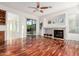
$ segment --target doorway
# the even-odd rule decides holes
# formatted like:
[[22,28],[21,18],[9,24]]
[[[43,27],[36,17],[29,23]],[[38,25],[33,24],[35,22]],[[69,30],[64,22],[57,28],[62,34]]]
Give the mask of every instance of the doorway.
[[36,36],[36,20],[32,19],[27,19],[27,35],[30,36]]

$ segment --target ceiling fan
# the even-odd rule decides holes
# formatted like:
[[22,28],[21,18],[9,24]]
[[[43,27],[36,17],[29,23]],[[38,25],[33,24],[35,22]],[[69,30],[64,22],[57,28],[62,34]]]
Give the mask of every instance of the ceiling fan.
[[39,11],[39,12],[43,13],[45,9],[52,8],[51,6],[45,6],[41,7],[39,2],[35,3],[37,4],[36,7],[28,7],[36,10],[33,10],[33,12]]

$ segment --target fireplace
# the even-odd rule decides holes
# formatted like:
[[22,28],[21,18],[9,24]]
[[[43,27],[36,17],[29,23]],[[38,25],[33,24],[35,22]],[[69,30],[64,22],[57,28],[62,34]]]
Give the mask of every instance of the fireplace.
[[54,37],[57,38],[64,38],[64,30],[54,30]]

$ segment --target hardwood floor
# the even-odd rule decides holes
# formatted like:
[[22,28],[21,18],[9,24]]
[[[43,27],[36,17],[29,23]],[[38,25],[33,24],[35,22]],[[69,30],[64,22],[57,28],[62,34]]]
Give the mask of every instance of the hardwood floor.
[[13,41],[8,41],[8,44],[3,44],[5,45],[0,46],[0,55],[3,56],[79,56],[79,42],[77,41],[62,40],[60,39],[61,40],[57,39],[53,39],[41,37],[27,37],[27,38],[12,40]]

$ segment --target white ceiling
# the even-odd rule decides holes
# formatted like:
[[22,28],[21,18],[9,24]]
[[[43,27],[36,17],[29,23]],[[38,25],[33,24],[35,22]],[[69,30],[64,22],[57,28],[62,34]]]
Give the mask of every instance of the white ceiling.
[[52,6],[52,8],[47,9],[43,12],[45,13],[35,12],[32,11],[35,9],[27,8],[31,6],[36,6],[36,3],[34,2],[0,2],[0,4],[4,5],[8,7],[16,9],[27,13],[33,14],[37,16],[41,16],[44,15],[55,12],[62,10],[67,8],[72,7],[78,4],[79,3],[74,2],[76,3],[72,2],[41,2],[40,5],[43,6]]

